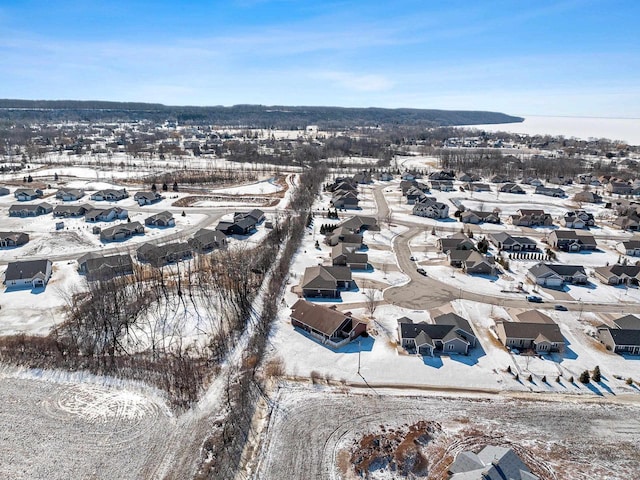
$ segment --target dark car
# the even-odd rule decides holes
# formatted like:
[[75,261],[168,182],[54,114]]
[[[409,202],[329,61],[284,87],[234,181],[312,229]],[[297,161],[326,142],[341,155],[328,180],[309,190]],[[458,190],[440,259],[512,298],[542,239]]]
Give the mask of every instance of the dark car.
[[424,276],[427,276],[427,271],[426,273],[425,269],[421,268],[417,268],[416,272]]
[[541,297],[533,295],[530,295],[526,297],[526,299],[528,302],[537,303],[543,303],[543,299]]
[[565,306],[559,304],[554,306],[554,309],[558,311],[566,311],[569,309]]

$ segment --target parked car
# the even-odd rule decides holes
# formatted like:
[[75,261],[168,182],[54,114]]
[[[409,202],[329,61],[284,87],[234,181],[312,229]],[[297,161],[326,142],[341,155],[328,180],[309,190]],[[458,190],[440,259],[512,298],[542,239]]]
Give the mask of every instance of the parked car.
[[528,302],[537,303],[543,303],[543,299],[541,297],[533,295],[530,295],[526,297],[526,299]]
[[565,306],[559,304],[554,306],[554,309],[558,311],[566,311],[569,309]]
[[410,256],[410,260],[412,261],[416,261],[416,258],[414,256]]
[[424,268],[417,268],[416,272],[424,276],[427,276],[427,273]]

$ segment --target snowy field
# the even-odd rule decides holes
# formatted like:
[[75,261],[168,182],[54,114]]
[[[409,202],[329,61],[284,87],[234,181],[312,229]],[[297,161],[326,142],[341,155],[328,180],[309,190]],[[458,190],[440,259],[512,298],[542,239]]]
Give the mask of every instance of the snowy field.
[[[437,422],[435,434],[430,436],[427,447],[429,471],[441,461],[450,461],[458,452],[490,444],[515,447],[542,476],[542,480],[589,480],[593,479],[628,480],[635,478],[640,470],[639,426],[640,406],[628,404],[574,402],[567,399],[549,402],[510,398],[503,396],[436,396],[427,392],[394,392],[373,388],[364,393],[314,386],[297,386],[285,385],[280,390],[254,478],[259,480],[282,479],[342,479],[360,478],[353,474],[346,452],[364,435],[393,431],[422,420]],[[385,463],[380,462],[368,473],[375,479],[399,478],[394,473],[381,469]],[[430,479],[439,477],[416,477]]]
[[101,479],[128,479],[151,478],[164,458],[166,445],[176,425],[160,397],[146,387],[125,387],[115,382],[90,376],[83,378],[73,374],[62,374],[4,369],[0,374],[0,429],[3,433],[0,437],[0,478],[16,480],[88,478]]
[[498,131],[531,135],[552,135],[570,137],[575,137],[583,139],[596,138],[607,138],[613,140],[622,140],[633,145],[640,145],[640,119],[568,117],[544,116],[526,116],[524,122],[520,123],[465,126],[464,128],[480,129],[493,132]]

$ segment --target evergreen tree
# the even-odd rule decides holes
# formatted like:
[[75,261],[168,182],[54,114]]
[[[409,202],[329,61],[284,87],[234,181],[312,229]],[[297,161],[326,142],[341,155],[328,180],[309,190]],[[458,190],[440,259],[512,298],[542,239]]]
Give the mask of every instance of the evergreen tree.
[[151,189],[152,192],[156,192],[157,190],[157,188],[155,184],[156,183],[152,184]]
[[592,380],[595,382],[600,382],[601,380],[601,374],[599,366],[596,366],[594,369],[592,376]]
[[586,384],[590,383],[590,375],[588,371],[589,370],[586,370],[582,372],[579,378],[579,380],[581,383]]

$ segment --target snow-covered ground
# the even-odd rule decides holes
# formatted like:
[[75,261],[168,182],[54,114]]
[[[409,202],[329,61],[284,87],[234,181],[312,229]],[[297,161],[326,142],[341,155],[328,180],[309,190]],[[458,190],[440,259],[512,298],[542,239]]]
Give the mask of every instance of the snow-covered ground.
[[530,135],[561,135],[567,137],[576,137],[582,139],[597,138],[608,138],[614,140],[622,140],[634,145],[640,145],[640,120],[635,119],[576,117],[535,116],[526,116],[524,121],[520,123],[484,125],[469,126],[464,128],[474,128],[494,132],[503,132],[518,133]]

